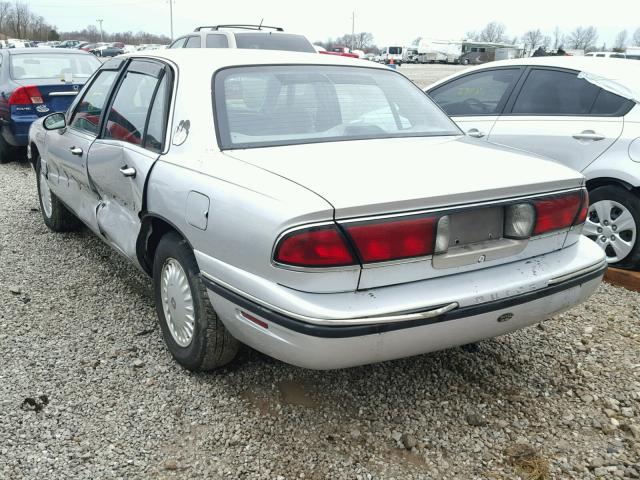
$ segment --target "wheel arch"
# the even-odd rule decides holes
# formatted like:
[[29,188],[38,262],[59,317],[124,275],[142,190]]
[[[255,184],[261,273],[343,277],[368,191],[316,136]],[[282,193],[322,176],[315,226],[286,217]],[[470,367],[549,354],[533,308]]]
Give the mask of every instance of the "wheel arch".
[[142,268],[149,276],[153,277],[153,263],[156,250],[160,241],[163,236],[171,232],[175,233],[185,240],[190,249],[193,250],[193,247],[186,236],[180,230],[177,226],[167,219],[155,213],[146,212],[141,215],[141,225],[136,244],[136,253],[139,263]]
[[31,154],[29,160],[35,170],[36,167],[36,163],[40,155],[39,150],[35,141],[31,140],[29,144]]
[[586,181],[586,186],[588,191],[591,191],[596,188],[604,186],[619,186],[629,191],[635,191],[637,192],[639,188],[634,186],[627,182],[623,180],[617,178],[609,177],[598,177]]

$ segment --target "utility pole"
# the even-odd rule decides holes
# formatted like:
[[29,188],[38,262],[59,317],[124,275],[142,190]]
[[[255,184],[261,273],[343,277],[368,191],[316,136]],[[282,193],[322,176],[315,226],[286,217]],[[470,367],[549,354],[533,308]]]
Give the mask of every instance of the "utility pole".
[[351,46],[351,51],[353,51],[355,42],[355,12],[352,12],[352,27]]
[[172,6],[173,4],[173,0],[167,0],[169,1],[170,19],[170,38],[172,42],[173,40],[174,35],[173,28],[173,10]]
[[103,42],[103,29],[102,27],[103,19],[99,19],[95,20],[99,23],[100,29],[100,41]]

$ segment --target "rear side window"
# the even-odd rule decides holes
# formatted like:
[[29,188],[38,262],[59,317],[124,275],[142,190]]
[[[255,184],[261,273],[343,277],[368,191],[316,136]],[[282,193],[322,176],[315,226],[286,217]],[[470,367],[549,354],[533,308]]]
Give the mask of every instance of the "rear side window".
[[260,49],[275,50],[294,51],[312,53],[317,53],[310,42],[304,36],[300,35],[277,33],[235,33],[237,48],[246,49]]
[[228,40],[226,35],[216,34],[209,34],[206,38],[206,48],[228,48]]
[[602,88],[598,94],[590,113],[595,116],[599,115],[608,116],[621,116],[626,114],[630,110],[633,105],[633,102],[625,98],[605,90]]
[[192,37],[188,37],[186,42],[184,46],[184,48],[200,48],[201,46],[201,40],[199,36],[190,36]]
[[563,71],[540,69],[533,69],[528,76],[514,104],[512,112],[518,114],[547,115],[584,115],[589,113],[599,91],[599,88],[583,79],[578,78],[577,74]]
[[[158,76],[148,73],[143,73],[144,68],[140,71],[128,71],[120,85],[114,99],[108,115],[104,134],[104,138],[117,140],[144,147],[154,151],[161,151],[164,128],[168,86],[165,74],[160,81]],[[131,68],[135,68],[133,63]]]
[[465,76],[449,82],[430,91],[429,95],[449,116],[468,115],[490,115],[499,113],[502,104],[506,99],[520,75],[520,68],[483,71]]
[[95,79],[89,87],[84,96],[78,105],[70,122],[70,127],[78,129],[94,135],[98,134],[100,119],[103,110],[110,90],[119,72],[110,70],[105,70],[98,73]]
[[146,136],[144,142],[144,147],[155,152],[161,152],[165,135],[166,117],[169,100],[169,79],[168,75],[164,75],[156,93],[150,113]]

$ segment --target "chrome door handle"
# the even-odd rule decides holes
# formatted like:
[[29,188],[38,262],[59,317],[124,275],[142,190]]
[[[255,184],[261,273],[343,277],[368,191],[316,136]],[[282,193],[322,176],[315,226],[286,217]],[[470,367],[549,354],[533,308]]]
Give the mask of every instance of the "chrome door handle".
[[84,151],[80,148],[74,146],[70,148],[71,153],[74,155],[78,156],[82,156],[83,152]]
[[123,176],[128,177],[135,177],[136,175],[136,169],[132,167],[125,166],[121,168],[120,167],[120,171]]
[[573,135],[573,138],[579,140],[588,140],[599,141],[605,139],[605,136],[597,133],[592,130],[586,130],[584,131]]
[[466,132],[468,136],[470,136],[476,138],[481,138],[485,136],[484,132],[481,131],[475,128],[472,128]]

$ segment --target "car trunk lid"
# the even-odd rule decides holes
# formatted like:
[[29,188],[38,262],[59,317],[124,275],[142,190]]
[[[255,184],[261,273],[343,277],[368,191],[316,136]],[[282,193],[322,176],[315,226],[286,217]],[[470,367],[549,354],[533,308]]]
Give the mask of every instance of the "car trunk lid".
[[336,219],[393,213],[468,204],[553,191],[580,186],[584,182],[581,175],[561,165],[529,156],[514,150],[456,137],[430,137],[334,142],[228,151],[228,155],[293,181],[323,197],[334,207]]
[[15,83],[22,87],[35,85],[41,94],[43,104],[34,104],[33,109],[40,117],[50,113],[66,111],[84,85],[86,79],[82,78],[82,82],[75,78],[70,74],[65,77],[50,79],[42,79],[14,80]]

